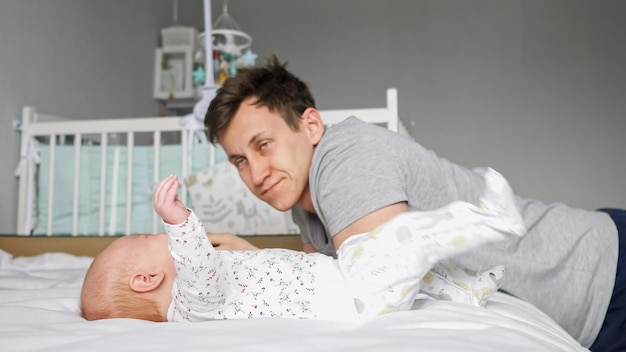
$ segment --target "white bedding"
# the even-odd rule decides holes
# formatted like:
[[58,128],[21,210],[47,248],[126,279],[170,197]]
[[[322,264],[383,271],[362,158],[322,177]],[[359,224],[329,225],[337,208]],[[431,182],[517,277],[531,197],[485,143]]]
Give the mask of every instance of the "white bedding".
[[502,293],[496,293],[484,308],[426,298],[418,300],[413,311],[389,314],[363,325],[311,320],[292,320],[276,318],[201,322],[197,323],[155,323],[130,319],[118,319],[87,322],[79,316],[78,300],[83,276],[92,258],[50,253],[38,256],[14,258],[0,249],[0,351],[114,351],[137,350],[166,351],[388,351],[586,351],[554,322],[533,306]]

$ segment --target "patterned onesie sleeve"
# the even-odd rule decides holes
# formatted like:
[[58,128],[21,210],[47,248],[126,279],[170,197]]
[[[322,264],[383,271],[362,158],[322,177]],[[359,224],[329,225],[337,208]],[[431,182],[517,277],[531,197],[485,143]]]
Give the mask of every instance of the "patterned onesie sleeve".
[[426,212],[406,212],[398,215],[369,233],[350,237],[341,246],[338,251],[338,261],[353,297],[361,320],[368,320],[380,315],[395,311],[409,310],[420,287],[420,281],[432,266],[443,260],[488,243],[507,239],[513,236],[523,236],[526,232],[526,227],[516,207],[513,194],[506,180],[494,170],[489,169],[484,172],[486,187],[479,207],[467,202],[454,202],[444,207]]
[[173,225],[163,223],[168,235],[170,251],[173,257],[178,276],[172,290],[172,302],[168,314],[168,321],[194,321],[207,320],[194,313],[205,311],[211,306],[223,305],[225,299],[227,286],[222,285],[220,278],[222,264],[209,240],[206,236],[204,227],[192,210],[187,220],[181,224]]

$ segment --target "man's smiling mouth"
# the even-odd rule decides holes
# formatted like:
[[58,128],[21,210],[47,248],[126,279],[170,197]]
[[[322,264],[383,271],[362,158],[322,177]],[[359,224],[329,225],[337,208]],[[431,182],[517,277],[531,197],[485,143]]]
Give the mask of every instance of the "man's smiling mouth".
[[261,195],[265,195],[268,193],[273,191],[282,180],[283,179],[280,179],[272,183],[271,184],[269,187],[263,189],[261,193]]

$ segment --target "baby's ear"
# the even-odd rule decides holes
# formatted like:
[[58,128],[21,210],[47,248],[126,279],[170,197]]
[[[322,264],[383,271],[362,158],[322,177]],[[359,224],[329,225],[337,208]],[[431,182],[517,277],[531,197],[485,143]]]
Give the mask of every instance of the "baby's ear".
[[165,277],[165,273],[163,272],[150,273],[142,272],[138,272],[131,277],[130,282],[130,287],[133,291],[141,293],[148,292],[152,291],[159,287],[163,281]]

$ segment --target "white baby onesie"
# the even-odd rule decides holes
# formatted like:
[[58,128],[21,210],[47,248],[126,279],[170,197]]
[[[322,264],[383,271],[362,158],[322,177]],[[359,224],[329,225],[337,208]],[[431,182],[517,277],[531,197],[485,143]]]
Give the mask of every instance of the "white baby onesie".
[[195,214],[191,212],[189,218],[180,225],[164,224],[169,237],[170,251],[173,257],[178,274],[172,290],[172,299],[167,316],[168,321],[200,321],[220,319],[241,319],[267,317],[353,321],[357,319],[355,308],[335,259],[321,254],[311,254],[283,249],[267,249],[251,251],[215,251],[206,236],[204,228]]

